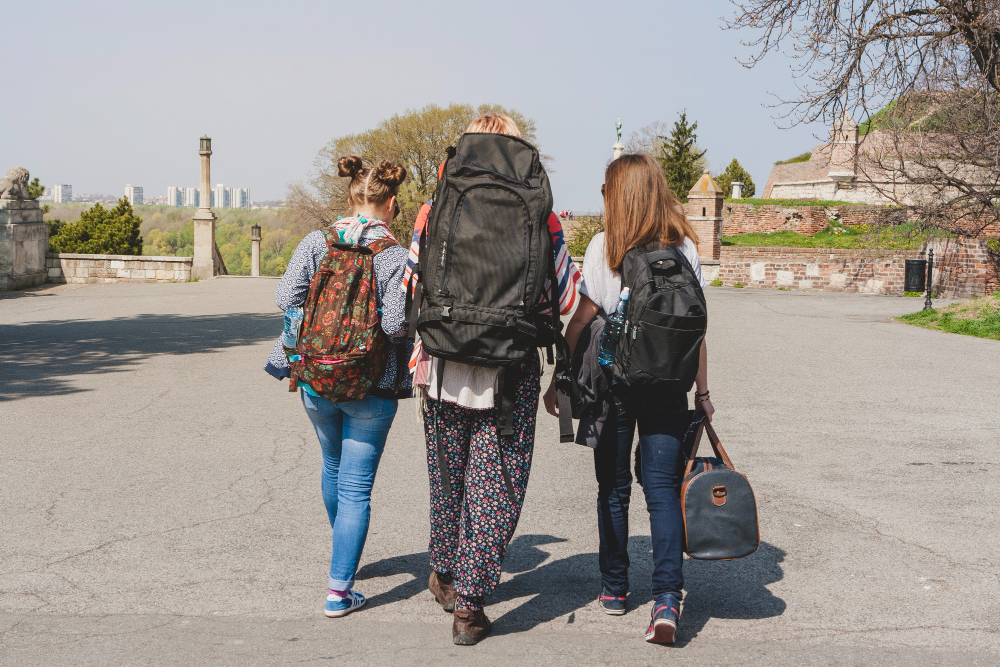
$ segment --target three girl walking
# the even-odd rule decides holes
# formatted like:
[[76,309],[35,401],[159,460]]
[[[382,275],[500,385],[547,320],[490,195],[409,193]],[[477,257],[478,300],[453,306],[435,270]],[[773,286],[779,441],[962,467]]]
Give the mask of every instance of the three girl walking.
[[[359,252],[365,267],[356,281],[377,304],[377,331],[387,351],[379,374],[364,393],[331,394],[339,401],[320,396],[299,368],[317,362],[323,372],[337,373],[337,359],[301,359],[302,349],[276,343],[266,370],[277,377],[293,376],[323,451],[322,491],[334,537],[325,614],[338,617],[364,606],[365,598],[352,588],[367,534],[372,486],[399,398],[410,396],[414,386],[422,406],[430,491],[430,591],[445,611],[453,613],[453,643],[473,645],[491,633],[492,625],[483,607],[499,581],[504,556],[518,522],[530,473],[542,367],[536,350],[511,370],[435,357],[420,338],[411,345],[404,322],[408,292],[413,296],[412,272],[420,260],[422,235],[438,201],[427,202],[419,213],[408,254],[387,231],[397,209],[395,199],[406,170],[386,162],[366,170],[357,156],[340,160],[340,175],[351,178],[348,199],[353,215],[324,232],[313,232],[301,241],[278,288],[276,302],[287,313],[312,302],[325,256],[345,243]],[[671,644],[679,617],[683,582],[681,568],[683,529],[678,496],[684,462],[681,441],[689,423],[686,394],[635,396],[616,388],[608,421],[595,450],[602,581],[599,603],[609,614],[624,614],[628,589],[628,504],[632,478],[629,471],[634,433],[638,427],[643,486],[650,514],[654,561],[652,618],[646,639]],[[588,322],[613,310],[618,296],[622,258],[630,248],[653,242],[677,246],[700,275],[694,234],[670,192],[658,165],[648,157],[626,155],[610,164],[604,188],[607,231],[594,237],[584,259],[582,280],[567,251],[558,217],[549,213],[547,224],[553,253],[540,304],[522,304],[541,313],[551,303],[564,315],[577,308],[565,335],[571,352]],[[516,124],[503,114],[487,114],[471,123],[466,132],[520,137]],[[707,353],[703,346],[696,383],[698,406],[712,417],[707,387]],[[345,315],[341,341],[362,336]],[[558,415],[554,387],[550,387],[544,401],[549,412]],[[304,324],[319,332],[307,311]],[[371,344],[355,347],[370,355]]]

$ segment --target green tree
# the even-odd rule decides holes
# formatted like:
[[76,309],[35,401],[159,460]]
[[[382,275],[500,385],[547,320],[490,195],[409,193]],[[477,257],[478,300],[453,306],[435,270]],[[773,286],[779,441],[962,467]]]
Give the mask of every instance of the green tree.
[[722,190],[726,197],[732,196],[732,182],[743,182],[742,196],[745,198],[753,197],[755,193],[755,186],[749,173],[739,164],[738,160],[733,159],[724,172],[713,179],[721,190]]
[[45,194],[46,188],[40,182],[39,178],[35,177],[27,186],[27,195],[30,200],[37,200]]
[[706,151],[698,151],[696,143],[697,122],[687,123],[686,110],[681,112],[669,135],[661,138],[663,142],[659,159],[668,183],[671,189],[681,202],[686,202],[688,193],[701,176],[700,162],[704,157]]
[[403,165],[407,170],[407,179],[401,187],[398,198],[400,214],[392,225],[393,232],[400,240],[408,240],[421,205],[430,199],[437,184],[439,166],[448,147],[455,144],[470,122],[484,113],[498,112],[507,114],[516,122],[525,140],[536,145],[536,129],[534,121],[515,110],[496,105],[484,104],[477,107],[466,104],[452,104],[445,108],[432,104],[417,110],[409,110],[382,121],[375,128],[359,133],[336,138],[320,151],[315,161],[316,177],[311,181],[315,194],[302,184],[291,185],[287,199],[297,215],[292,232],[303,232],[328,224],[347,212],[346,195],[347,179],[338,176],[337,162],[340,157],[353,154],[362,156],[366,166],[386,159]]
[[50,251],[57,253],[110,254],[121,255],[142,255],[143,243],[140,231],[141,221],[126,198],[122,198],[114,208],[106,209],[98,203],[88,210],[82,213],[79,220],[62,225],[49,240]]

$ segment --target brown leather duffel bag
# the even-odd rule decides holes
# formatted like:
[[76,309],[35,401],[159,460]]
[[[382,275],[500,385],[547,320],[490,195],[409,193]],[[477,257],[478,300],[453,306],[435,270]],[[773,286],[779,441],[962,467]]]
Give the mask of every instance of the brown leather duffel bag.
[[[681,502],[685,533],[685,552],[692,558],[706,560],[728,560],[744,557],[756,551],[760,543],[759,528],[755,498],[747,477],[736,471],[709,421],[703,420],[687,463],[681,489]],[[702,431],[707,431],[715,457],[696,457]]]

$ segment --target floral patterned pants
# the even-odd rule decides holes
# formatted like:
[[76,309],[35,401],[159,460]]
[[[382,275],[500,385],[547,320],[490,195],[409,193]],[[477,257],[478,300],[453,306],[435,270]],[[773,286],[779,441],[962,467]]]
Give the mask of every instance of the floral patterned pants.
[[[430,560],[435,572],[452,573],[458,596],[457,607],[473,610],[482,609],[484,597],[492,593],[498,584],[504,555],[518,522],[529,476],[540,388],[538,359],[527,364],[516,390],[513,418],[513,436],[498,436],[496,409],[470,409],[445,401],[428,399],[424,419],[430,488]],[[451,495],[446,495],[442,489],[437,447],[443,447],[450,475]],[[510,497],[501,464],[501,455],[512,482],[514,499]]]

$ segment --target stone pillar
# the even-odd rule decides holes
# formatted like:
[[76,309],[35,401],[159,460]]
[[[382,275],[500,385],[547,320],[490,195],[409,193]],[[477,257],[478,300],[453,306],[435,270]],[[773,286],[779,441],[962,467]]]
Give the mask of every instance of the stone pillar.
[[253,225],[251,229],[252,250],[251,265],[251,276],[256,277],[260,276],[260,255],[261,227],[258,225]]
[[721,256],[721,235],[722,213],[724,194],[715,183],[706,169],[702,176],[688,194],[688,202],[684,207],[685,213],[699,238],[698,249],[700,260],[719,260]]
[[619,141],[613,145],[613,160],[617,160],[623,154],[624,150],[624,145]]
[[29,174],[22,168],[13,168],[7,172],[6,178],[0,180],[0,191],[4,192],[0,200],[0,291],[20,289],[45,283],[47,278],[46,257],[48,246],[48,225],[43,220],[43,213],[37,201],[28,199],[26,190]]
[[744,183],[737,181],[732,181],[732,193],[731,197],[734,199],[741,199],[743,195],[743,189]]
[[208,136],[203,136],[200,141],[201,171],[199,202],[199,208],[193,218],[194,226],[194,246],[192,272],[192,278],[201,280],[213,278],[215,274],[214,252],[215,248],[215,223],[216,219],[210,205],[211,201],[210,172],[211,140]]

